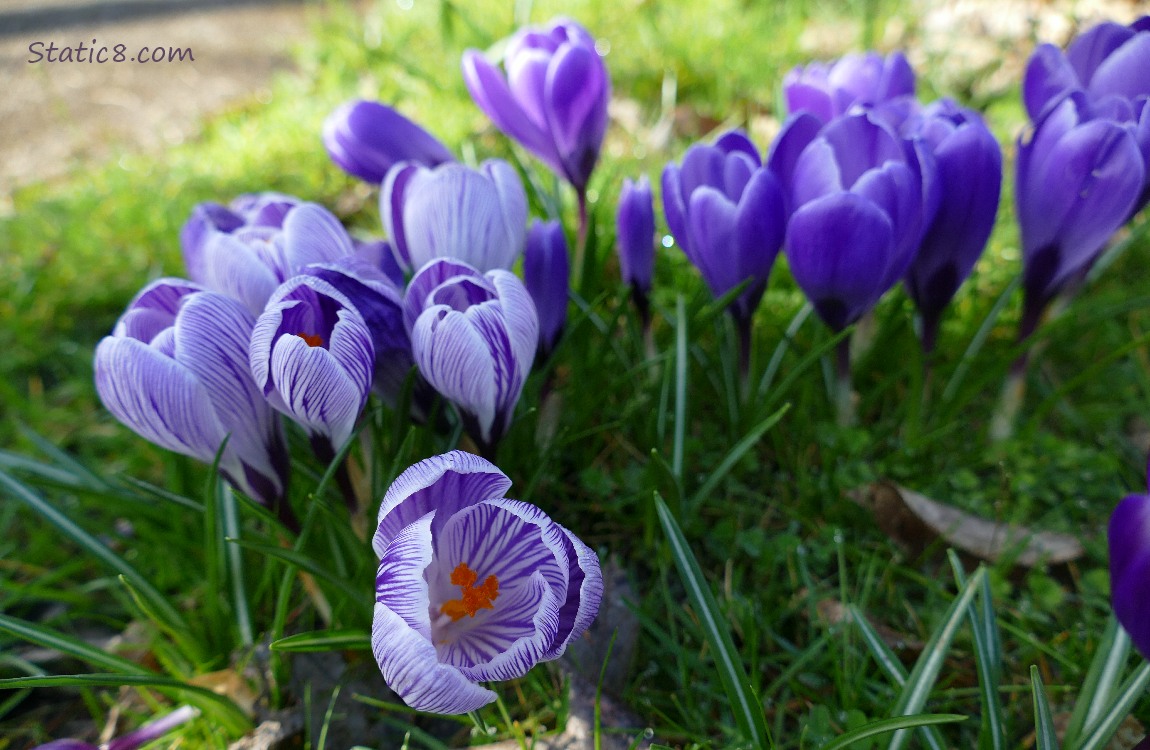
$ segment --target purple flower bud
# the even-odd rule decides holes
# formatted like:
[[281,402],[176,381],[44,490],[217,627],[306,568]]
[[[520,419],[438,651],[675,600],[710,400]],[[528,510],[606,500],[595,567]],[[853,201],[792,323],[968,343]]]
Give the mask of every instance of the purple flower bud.
[[[787,225],[786,252],[793,276],[826,324],[838,332],[867,312],[908,270],[922,234],[924,218],[924,172],[917,150],[906,147],[901,139],[885,125],[864,112],[837,117],[802,147],[810,132],[803,132],[801,138],[782,133],[779,140],[790,150],[802,146],[798,154],[773,152],[771,156],[791,169],[787,183],[794,211]],[[790,121],[793,127],[802,128],[811,120],[800,115]]]
[[292,278],[276,289],[252,330],[250,365],[256,384],[274,408],[291,417],[305,427],[314,440],[325,439],[334,454],[351,438],[356,420],[368,397],[375,365],[375,354],[372,334],[356,306],[333,285],[316,276],[300,275]]
[[255,316],[261,312],[274,289],[308,264],[331,262],[354,253],[355,249],[351,239],[336,217],[323,207],[312,203],[293,204],[269,203],[261,207],[251,206],[252,215],[280,223],[245,224],[228,231],[210,229],[203,233],[200,242],[185,245],[185,262],[192,280],[210,289],[241,300]]
[[323,127],[323,141],[332,160],[348,174],[378,186],[394,164],[404,160],[430,167],[455,160],[450,150],[428,132],[393,109],[379,102],[356,100],[341,105],[325,121]]
[[730,312],[740,325],[747,325],[765,289],[771,269],[782,243],[785,225],[784,198],[781,183],[771,171],[762,165],[755,147],[742,132],[732,131],[720,137],[714,145],[694,144],[687,151],[680,166],[672,163],[665,167],[662,178],[664,211],[670,231],[690,260],[700,270],[714,297],[720,297],[744,281],[751,282],[731,304]]
[[1032,332],[1048,302],[1086,273],[1113,233],[1127,220],[1145,184],[1144,160],[1131,125],[1104,118],[1096,118],[1084,95],[1079,92],[1068,95],[1048,111],[1018,143],[1015,196],[1023,252],[1025,301],[1022,337]]
[[473,711],[495,700],[495,693],[478,683],[522,677],[537,663],[558,658],[573,640],[584,633],[596,616],[604,589],[598,555],[578,538],[534,506],[503,497],[512,484],[496,466],[472,454],[456,451],[415,463],[395,480],[382,501],[373,547],[380,559],[376,580],[372,648],[387,684],[413,709],[454,715]]
[[[199,715],[199,710],[190,706],[183,706],[168,714],[146,724],[133,732],[113,739],[100,747],[104,750],[133,750],[162,736],[178,726]],[[96,746],[75,739],[60,739],[35,747],[34,750],[97,750]]]
[[559,221],[545,221],[534,220],[528,230],[523,266],[524,283],[533,300],[539,316],[539,355],[541,360],[546,358],[554,348],[564,329],[567,312],[569,273],[568,248],[562,225]]
[[484,162],[477,170],[453,163],[430,169],[408,163],[399,164],[388,173],[381,190],[381,214],[397,257],[407,270],[417,270],[435,258],[457,258],[483,271],[499,268],[509,269],[524,249],[527,217],[527,198],[518,173],[505,161],[494,159]]
[[475,269],[452,259],[435,259],[414,275],[405,295],[405,317],[412,326],[412,352],[423,377],[445,398],[459,407],[470,435],[486,451],[493,449],[510,424],[514,409],[534,360],[539,337],[539,320],[534,303],[521,281],[511,273],[498,268],[482,275]]
[[932,349],[940,315],[974,267],[984,248],[995,222],[1002,181],[1002,153],[996,139],[976,113],[960,107],[950,100],[941,100],[928,106],[912,128],[914,136],[924,142],[934,158],[935,176],[940,192],[939,206],[928,226],[904,281],[908,293],[918,308],[923,320],[923,342],[927,352]]
[[288,464],[279,420],[264,400],[248,369],[249,341],[255,319],[240,303],[181,279],[160,279],[143,289],[128,307],[112,334],[98,344],[94,360],[96,388],[105,406],[119,421],[155,444],[210,464],[227,438],[227,444],[219,460],[219,471],[230,483],[257,501],[275,507],[282,498],[286,484]]
[[609,74],[592,38],[582,26],[569,19],[560,19],[543,29],[529,28],[519,31],[508,43],[503,59],[506,75],[476,50],[466,50],[462,60],[464,79],[475,102],[505,134],[517,140],[583,193],[598,157],[608,120],[607,106],[611,90]]
[[1146,615],[1146,604],[1150,599],[1150,495],[1137,494],[1126,497],[1117,507],[1110,518],[1108,536],[1110,563],[1112,608],[1117,619],[1130,636],[1136,648],[1145,658],[1150,659],[1150,619]]
[[646,175],[641,175],[637,182],[632,182],[628,177],[624,179],[616,216],[616,237],[621,276],[624,282],[630,285],[637,295],[641,295],[645,298],[651,288],[655,248],[654,244],[655,220],[650,182]]
[[914,95],[915,79],[913,71],[902,52],[896,52],[884,57],[874,51],[863,54],[849,54],[831,63],[816,62],[794,68],[784,77],[783,88],[789,114],[808,112],[824,123],[846,113],[855,105],[867,107],[900,97]]

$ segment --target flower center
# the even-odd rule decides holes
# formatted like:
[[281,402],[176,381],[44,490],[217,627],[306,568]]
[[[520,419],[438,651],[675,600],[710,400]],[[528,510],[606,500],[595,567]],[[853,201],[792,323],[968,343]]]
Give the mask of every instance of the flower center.
[[476,586],[478,574],[465,563],[459,563],[452,572],[450,578],[451,585],[461,586],[461,598],[447,601],[441,607],[441,613],[457,621],[465,616],[474,617],[480,609],[493,609],[493,602],[499,595],[497,576],[489,575],[480,585]]
[[310,347],[321,347],[325,344],[321,336],[315,334],[301,333],[295,334],[303,339]]

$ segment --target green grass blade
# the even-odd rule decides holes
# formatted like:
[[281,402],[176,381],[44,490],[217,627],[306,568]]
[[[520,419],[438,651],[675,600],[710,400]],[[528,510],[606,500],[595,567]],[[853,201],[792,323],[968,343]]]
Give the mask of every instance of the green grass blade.
[[764,372],[757,389],[757,400],[762,401],[769,391],[780,366],[783,358],[801,327],[814,309],[810,302],[805,302],[786,329],[782,338],[777,345]]
[[45,648],[57,651],[96,667],[123,674],[150,674],[149,670],[132,661],[114,655],[103,649],[55,631],[41,625],[32,623],[0,613],[0,630]]
[[[976,668],[978,676],[982,714],[982,726],[979,737],[979,750],[1006,750],[1006,736],[1005,723],[999,691],[1002,671],[1001,642],[992,601],[988,577],[984,576],[978,592],[978,606],[972,605],[968,611],[976,653]],[[949,550],[948,555],[957,585],[961,588],[967,580],[959,557],[953,550]]]
[[[246,590],[242,549],[236,543],[227,543],[225,548],[226,556],[226,568],[232,591],[232,605],[236,618],[242,646],[251,646],[254,642],[254,634],[251,615]],[[240,535],[239,513],[237,500],[231,486],[226,483],[220,483],[220,505],[222,525],[222,532],[227,539],[238,539]]]
[[691,499],[689,507],[696,508],[711,494],[743,456],[756,445],[765,433],[781,420],[791,405],[786,404],[750,430],[728,453]]
[[[892,712],[893,716],[906,716],[919,713],[924,705],[941,669],[947,652],[986,573],[985,569],[980,567],[968,580],[948,609],[940,625],[931,636],[907,680]],[[890,745],[890,750],[903,750],[912,735],[903,729],[895,733]]]
[[1142,662],[1133,675],[1120,688],[1113,704],[1098,720],[1097,725],[1088,729],[1089,734],[1076,750],[1102,750],[1106,748],[1122,722],[1130,713],[1137,701],[1141,700],[1150,686],[1150,662]]
[[188,629],[184,619],[166,598],[141,574],[96,538],[26,486],[3,471],[0,471],[0,487],[6,489],[10,495],[33,510],[71,541],[130,582],[139,595],[148,602],[150,609],[162,617],[168,627]]
[[363,599],[364,591],[357,588],[319,564],[312,558],[301,552],[272,545],[241,539],[230,539],[230,541],[239,546],[285,562],[296,568],[312,575],[318,580],[323,580],[338,588],[353,599]]
[[152,674],[76,674],[41,677],[23,677],[0,679],[0,689],[18,689],[42,687],[60,688],[129,687],[151,688],[167,693],[177,693],[188,703],[200,709],[231,734],[241,734],[250,728],[251,722],[239,707],[230,699],[207,688],[191,685],[176,679]]
[[1036,743],[1036,750],[1059,750],[1059,744],[1044,686],[1037,666],[1031,665],[1031,682],[1034,704]]
[[989,336],[1003,310],[1009,302],[1017,289],[1021,284],[1021,273],[1012,279],[997,299],[986,317],[976,332],[967,348],[963,353],[959,363],[945,387],[941,397],[942,403],[947,404],[954,398],[966,375]]
[[1112,614],[1096,649],[1064,734],[1064,742],[1067,747],[1074,747],[1089,727],[1096,723],[1105,710],[1119,684],[1130,650],[1130,638]]
[[659,518],[671,547],[672,555],[692,603],[695,607],[702,622],[706,641],[714,652],[720,678],[739,726],[754,748],[760,749],[773,747],[766,724],[762,706],[751,685],[743,665],[736,651],[724,618],[697,561],[677,523],[662,498],[656,492],[654,500]]
[[675,384],[674,409],[674,425],[671,467],[676,479],[681,482],[684,456],[687,402],[688,358],[687,318],[684,298],[679,294],[676,304]]
[[280,639],[269,644],[272,650],[297,653],[356,650],[355,651],[371,650],[371,634],[364,631],[349,629],[334,629],[332,630],[320,630],[297,634]]
[[822,746],[821,750],[844,750],[857,742],[873,737],[901,730],[932,727],[939,724],[952,723],[965,721],[968,717],[958,714],[922,714],[918,715],[891,718],[875,721],[856,728],[838,737],[830,743]]

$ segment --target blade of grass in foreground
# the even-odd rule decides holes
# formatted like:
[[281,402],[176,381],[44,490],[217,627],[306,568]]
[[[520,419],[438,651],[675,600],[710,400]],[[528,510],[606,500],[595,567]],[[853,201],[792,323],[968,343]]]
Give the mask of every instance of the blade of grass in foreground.
[[1059,746],[1051,712],[1043,683],[1037,666],[1032,665],[1030,670],[1035,716],[1036,750],[1059,750]]
[[1106,711],[1107,704],[1118,685],[1130,651],[1130,640],[1124,629],[1120,627],[1115,617],[1111,614],[1101,640],[1097,644],[1094,655],[1076,702],[1064,735],[1064,741],[1067,747],[1075,747],[1078,741],[1091,725],[1095,724],[1100,716]]
[[955,714],[923,714],[919,715],[890,718],[876,721],[856,728],[838,737],[827,745],[822,746],[821,750],[843,750],[862,740],[900,730],[906,730],[946,723],[953,723],[966,720],[966,716]]
[[739,727],[754,747],[760,750],[774,747],[767,728],[761,702],[755,694],[736,650],[722,614],[698,563],[677,523],[662,498],[656,492],[654,500],[659,518],[671,547],[672,555],[692,603],[696,609],[703,625],[705,639],[714,652],[719,674]]
[[[1002,668],[1002,656],[1001,641],[988,578],[984,576],[978,592],[978,607],[973,602],[968,611],[975,647],[982,716],[982,726],[980,731],[978,747],[982,750],[1006,750],[1006,728],[999,692]],[[966,577],[959,556],[952,550],[948,550],[948,556],[958,587],[964,585]]]
[[691,499],[687,508],[696,509],[710,495],[740,459],[761,439],[763,435],[779,421],[790,408],[788,403],[783,406],[754,427],[732,448]]
[[297,634],[280,639],[271,643],[269,647],[273,650],[297,653],[353,650],[362,651],[371,650],[371,634],[361,630],[338,629],[336,630],[320,630]]
[[1129,714],[1137,701],[1143,698],[1150,683],[1150,663],[1144,661],[1127,681],[1122,685],[1114,702],[1106,713],[1099,718],[1097,725],[1089,728],[1089,734],[1076,750],[1103,750],[1117,731],[1121,723]]

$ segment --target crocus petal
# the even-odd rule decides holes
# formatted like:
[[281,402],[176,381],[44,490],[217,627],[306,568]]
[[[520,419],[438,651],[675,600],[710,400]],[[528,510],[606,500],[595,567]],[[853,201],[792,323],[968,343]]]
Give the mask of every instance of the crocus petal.
[[382,552],[376,578],[375,601],[403,619],[408,626],[428,641],[432,641],[431,622],[429,612],[430,600],[425,571],[431,563],[434,555],[434,547],[431,526],[437,511],[431,511],[418,519],[403,526]]
[[465,83],[473,99],[498,128],[552,165],[558,166],[562,164],[553,142],[543,130],[519,104],[500,71],[477,50],[466,50],[462,58],[462,69]]
[[535,220],[529,228],[524,256],[523,268],[524,284],[532,299],[538,314],[539,349],[548,353],[552,350],[563,332],[567,313],[567,297],[569,277],[568,251],[562,225],[559,221],[545,222]]
[[[1066,55],[1083,84],[1089,84],[1100,67],[1109,57],[1135,36],[1135,30],[1114,22],[1105,22],[1094,26],[1079,35],[1068,45]],[[1138,68],[1129,72],[1138,73]]]
[[1144,657],[1150,659],[1150,618],[1146,617],[1145,605],[1150,598],[1150,495],[1132,495],[1125,498],[1114,511],[1109,524],[1108,538],[1110,553],[1111,590],[1112,606],[1116,617],[1130,636],[1135,646]]
[[[473,417],[484,440],[490,440],[498,409],[500,390],[499,376],[507,377],[508,373],[500,369],[498,361],[492,354],[492,348],[500,343],[489,341],[483,334],[494,326],[477,327],[472,320],[481,314],[470,312],[480,307],[470,308],[466,314],[438,304],[423,312],[417,320],[412,333],[413,354],[421,373],[434,388]],[[485,323],[494,323],[490,319],[494,312],[489,309],[483,317]],[[505,338],[502,343],[509,348]]]
[[1150,76],[1146,75],[1150,68],[1150,32],[1145,32],[1133,36],[1100,63],[1090,80],[1088,90],[1093,96],[1100,97],[1111,95],[1116,95],[1129,98],[1150,95]]
[[1052,44],[1045,43],[1038,46],[1027,62],[1022,87],[1023,100],[1031,121],[1039,119],[1047,107],[1057,103],[1064,93],[1083,87],[1084,83],[1080,81],[1073,67],[1062,51]]
[[363,405],[366,390],[361,388],[327,349],[309,346],[300,336],[283,335],[273,347],[270,365],[271,376],[276,386],[276,398],[271,401],[276,406],[282,405],[284,412],[303,425],[311,432],[327,436],[337,452],[350,437],[357,417]]
[[429,167],[454,160],[454,156],[444,145],[425,130],[390,107],[378,102],[359,100],[341,105],[325,120],[322,133],[324,144],[334,162],[351,175],[378,186],[394,164],[401,161],[412,161]]
[[285,260],[291,276],[308,264],[333,262],[341,258],[353,255],[356,250],[347,232],[332,213],[318,204],[307,203],[296,207],[289,212],[284,222],[283,230]]
[[554,645],[541,659],[545,661],[560,657],[570,642],[587,631],[598,612],[604,590],[602,571],[596,553],[565,527],[559,526],[569,545],[567,552],[569,575],[567,598],[560,610],[558,631]]
[[[532,367],[539,337],[539,320],[535,305],[525,286],[514,274],[500,270],[488,272],[487,276],[497,292],[509,341],[511,345],[513,361],[520,373],[524,375]],[[519,397],[516,392],[515,401]]]
[[[413,329],[415,321],[426,308],[438,302],[432,298],[434,291],[449,282],[466,278],[476,279],[476,283],[480,284],[484,283],[477,269],[466,263],[449,258],[437,258],[423,266],[410,281],[404,294],[404,321],[409,332]],[[487,295],[481,295],[482,289],[470,289],[473,295],[469,302],[473,304],[495,298],[495,293],[493,287]]]
[[577,189],[583,189],[595,165],[607,123],[608,80],[601,59],[595,49],[577,45],[569,45],[561,48],[552,59],[549,67],[545,93],[547,105],[546,112],[549,129],[555,142],[557,151],[563,158],[564,170],[568,178]]
[[404,268],[410,270],[412,266],[412,258],[406,242],[403,217],[404,196],[410,183],[417,184],[429,174],[429,170],[412,163],[402,162],[397,164],[387,173],[381,187],[380,196],[380,212],[386,232],[393,246],[396,258]]
[[646,175],[641,175],[637,182],[632,182],[629,178],[625,179],[618,204],[616,219],[616,239],[622,280],[645,292],[650,289],[653,276],[655,221],[650,182]]

